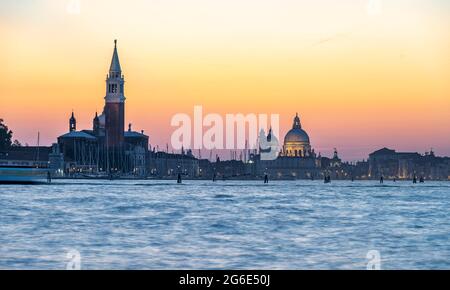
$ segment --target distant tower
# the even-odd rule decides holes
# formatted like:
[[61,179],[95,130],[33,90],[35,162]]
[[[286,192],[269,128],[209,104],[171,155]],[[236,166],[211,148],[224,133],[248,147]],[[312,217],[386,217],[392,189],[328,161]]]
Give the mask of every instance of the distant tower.
[[105,109],[104,111],[105,115],[105,120],[106,142],[108,147],[120,147],[124,140],[124,116],[125,110],[124,81],[119,60],[117,49],[117,40],[114,40],[115,45],[111,64],[108,77],[107,75],[106,84]]
[[74,112],[72,110],[72,114],[71,117],[69,121],[69,131],[71,132],[76,131],[76,120],[74,116]]
[[338,155],[338,152],[336,148],[334,148],[333,160],[332,158],[330,165],[332,167],[340,167],[341,165],[341,160]]
[[336,148],[334,148],[333,160],[334,159],[339,159],[338,152]]
[[100,120],[98,116],[97,111],[93,120],[93,130],[95,135],[99,135],[100,127]]

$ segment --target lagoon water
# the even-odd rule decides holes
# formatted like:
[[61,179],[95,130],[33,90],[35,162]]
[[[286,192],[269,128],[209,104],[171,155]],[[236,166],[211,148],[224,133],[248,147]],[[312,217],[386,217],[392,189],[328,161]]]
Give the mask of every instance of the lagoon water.
[[65,269],[70,260],[66,253],[74,250],[79,252],[81,269],[344,269],[365,269],[368,262],[366,255],[372,249],[380,252],[382,269],[450,269],[450,182],[430,182],[414,185],[410,182],[398,182],[386,181],[383,186],[374,181],[333,181],[330,185],[319,181],[274,181],[267,185],[260,181],[185,181],[181,186],[172,181],[60,181],[47,185],[0,185],[0,269]]

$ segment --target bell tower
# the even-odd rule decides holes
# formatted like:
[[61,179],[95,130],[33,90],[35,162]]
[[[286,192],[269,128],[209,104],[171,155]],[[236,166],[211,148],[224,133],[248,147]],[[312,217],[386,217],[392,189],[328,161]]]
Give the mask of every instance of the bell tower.
[[94,134],[98,136],[100,131],[100,122],[97,111],[93,120],[93,130]]
[[72,114],[70,119],[69,120],[69,132],[77,131],[76,130],[76,120],[74,116],[74,112],[72,110]]
[[105,109],[104,111],[105,115],[105,123],[106,143],[107,147],[121,147],[124,141],[124,121],[125,107],[124,84],[124,77],[122,73],[117,50],[117,39],[114,42],[114,49],[109,74],[107,75],[106,84]]

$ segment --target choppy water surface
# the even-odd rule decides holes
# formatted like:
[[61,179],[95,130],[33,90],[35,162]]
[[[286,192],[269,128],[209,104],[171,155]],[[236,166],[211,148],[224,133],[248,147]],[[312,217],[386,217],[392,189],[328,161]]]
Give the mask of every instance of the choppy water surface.
[[209,181],[185,181],[181,186],[172,181],[58,181],[50,185],[19,186],[15,185],[0,185],[0,269],[65,269],[68,262],[67,252],[73,249],[80,252],[82,269],[293,269],[366,269],[368,250],[378,250],[381,255],[381,268],[386,269],[450,269],[450,182],[432,182],[414,185],[409,182],[386,182],[383,186],[371,181],[323,183],[319,181],[289,181],[271,182],[268,186],[258,181],[230,181],[213,183]]

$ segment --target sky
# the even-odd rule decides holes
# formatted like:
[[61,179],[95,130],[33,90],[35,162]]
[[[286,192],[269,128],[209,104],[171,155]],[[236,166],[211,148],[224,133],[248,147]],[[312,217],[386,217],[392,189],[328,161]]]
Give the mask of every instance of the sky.
[[68,120],[73,109],[77,118],[79,129],[91,129],[94,113],[102,111],[105,93],[105,79],[111,59],[114,39],[118,39],[119,54],[126,83],[126,123],[133,123],[133,130],[145,130],[153,146],[165,147],[175,129],[169,125],[172,117],[179,112],[193,115],[194,105],[202,105],[205,113],[232,114],[280,114],[281,137],[291,128],[293,116],[298,113],[316,151],[328,156],[336,147],[344,160],[360,160],[379,148],[388,147],[401,151],[425,152],[433,148],[437,155],[450,155],[450,1],[439,0],[315,0],[128,0],[79,0],[79,7],[71,5],[75,0],[0,0],[0,115],[20,142],[35,145],[40,131],[41,144],[51,144],[61,135],[68,131]]

